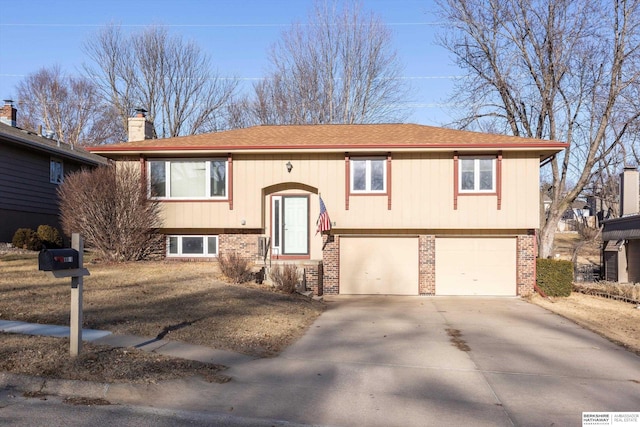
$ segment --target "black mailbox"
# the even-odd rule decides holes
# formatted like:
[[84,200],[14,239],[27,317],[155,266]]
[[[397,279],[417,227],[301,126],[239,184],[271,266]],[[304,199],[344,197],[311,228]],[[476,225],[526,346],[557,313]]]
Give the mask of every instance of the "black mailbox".
[[38,259],[39,263],[39,270],[48,271],[52,271],[74,269],[79,269],[79,255],[77,250],[73,249],[44,249],[40,251]]

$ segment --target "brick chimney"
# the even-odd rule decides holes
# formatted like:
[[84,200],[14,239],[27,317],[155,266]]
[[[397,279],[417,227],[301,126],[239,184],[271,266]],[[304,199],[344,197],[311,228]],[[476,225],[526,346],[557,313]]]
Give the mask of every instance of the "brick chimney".
[[147,120],[146,116],[147,110],[141,109],[136,109],[136,113],[134,117],[128,118],[128,142],[142,141],[153,138],[153,124]]
[[16,123],[17,111],[13,104],[13,100],[8,99],[4,101],[4,105],[1,110],[0,115],[0,122],[11,126],[16,128]]
[[621,217],[640,213],[640,174],[636,168],[632,167],[625,167],[621,175],[620,184],[621,191],[620,192],[620,215]]

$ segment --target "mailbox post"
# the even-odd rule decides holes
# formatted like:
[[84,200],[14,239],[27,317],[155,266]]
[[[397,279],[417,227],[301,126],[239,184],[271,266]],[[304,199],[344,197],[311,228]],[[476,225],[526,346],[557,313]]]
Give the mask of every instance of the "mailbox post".
[[49,271],[53,277],[60,278],[71,278],[71,296],[70,319],[70,356],[76,356],[80,353],[82,344],[82,325],[83,321],[82,317],[83,291],[83,277],[89,275],[89,271],[83,267],[83,255],[84,247],[83,240],[78,233],[72,233],[72,249],[44,250],[40,252],[39,259],[39,269]]
[[[83,298],[83,275],[71,276],[71,295],[70,318],[70,352],[71,356],[76,356],[80,353],[82,344],[82,334],[83,314],[82,310]],[[83,240],[78,233],[72,233],[72,248],[78,251],[78,268],[83,268],[83,255],[84,247]]]

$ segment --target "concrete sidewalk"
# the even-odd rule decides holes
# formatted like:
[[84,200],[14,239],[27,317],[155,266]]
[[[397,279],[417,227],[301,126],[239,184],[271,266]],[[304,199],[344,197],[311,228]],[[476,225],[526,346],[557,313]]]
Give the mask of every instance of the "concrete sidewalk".
[[[516,298],[377,297],[337,297],[326,300],[330,307],[311,327],[303,337],[276,358],[253,360],[230,358],[226,373],[234,379],[227,384],[215,384],[192,378],[145,385],[117,384],[92,384],[53,380],[42,381],[0,374],[0,384],[22,382],[19,387],[66,395],[71,394],[103,398],[113,403],[150,406],[167,409],[225,414],[252,419],[284,420],[295,423],[349,426],[518,426],[541,425],[582,426],[581,412],[640,412],[640,357],[561,317]],[[190,350],[181,354],[199,358],[217,357],[215,351],[189,346]],[[154,348],[170,352],[185,351],[186,345],[167,343]],[[150,349],[159,343],[139,338],[131,338],[133,344]],[[116,339],[109,335],[98,340]]]
[[[88,329],[82,329],[82,336],[83,341],[115,347],[131,347],[168,356],[210,363],[220,364],[228,366],[241,364],[254,360],[252,357],[229,351],[215,349],[208,347],[155,338],[113,334],[107,331]],[[36,324],[16,321],[6,321],[0,320],[0,332],[59,337],[70,337],[70,328],[66,326]]]

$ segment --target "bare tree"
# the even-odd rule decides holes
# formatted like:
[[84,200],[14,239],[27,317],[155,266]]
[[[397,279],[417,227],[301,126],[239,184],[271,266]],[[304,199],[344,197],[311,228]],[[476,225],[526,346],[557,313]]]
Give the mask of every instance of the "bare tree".
[[270,57],[271,69],[265,80],[255,85],[255,96],[251,110],[259,123],[268,124],[367,123],[385,121],[399,121],[405,116],[402,102],[406,102],[408,93],[405,83],[400,78],[402,69],[392,45],[391,32],[374,14],[365,15],[357,5],[348,2],[340,10],[335,1],[316,1],[306,24],[294,24],[272,48]]
[[78,232],[83,235],[88,246],[97,251],[102,259],[110,261],[134,261],[148,258],[161,252],[164,239],[155,231],[161,226],[160,211],[158,201],[147,197],[146,190],[140,175],[140,167],[128,165],[109,165],[91,171],[84,170],[68,175],[58,191],[60,200],[61,222],[65,234],[69,235],[73,232]]
[[141,32],[125,36],[118,26],[110,26],[103,29],[85,44],[85,51],[93,62],[93,66],[85,66],[86,74],[101,88],[104,98],[117,108],[122,128],[127,130],[127,120],[136,108],[141,107],[147,110],[158,137],[170,137],[214,131],[220,127],[219,120],[226,104],[232,96],[237,86],[237,80],[222,77],[213,70],[209,59],[195,43],[183,41],[181,37],[170,35],[163,27],[150,27]]
[[36,130],[41,126],[46,130],[55,132],[57,139],[73,145],[94,145],[118,141],[122,136],[113,122],[115,115],[112,107],[103,103],[97,88],[92,82],[85,78],[65,75],[59,66],[54,66],[49,68],[43,68],[36,72],[29,75],[17,85],[17,93],[19,101],[20,111],[18,118],[18,126],[31,130]]
[[600,160],[606,158],[614,148],[628,139],[640,113],[638,102],[640,13],[637,0],[583,2],[567,0],[438,0],[448,29],[439,40],[455,57],[459,66],[469,73],[457,89],[455,100],[464,114],[458,125],[463,127],[488,125],[513,135],[567,141],[569,145],[564,154],[553,158],[549,163],[551,170],[551,204],[539,235],[539,256],[544,257],[550,255],[557,225],[563,214],[588,183]]

